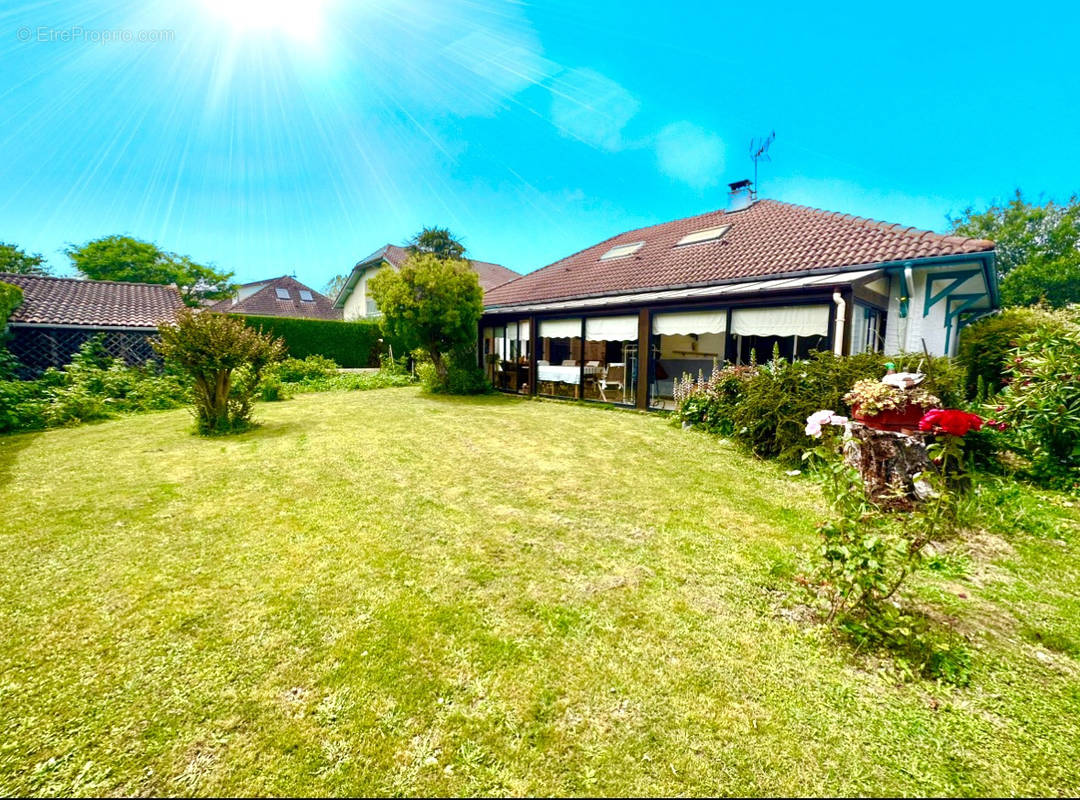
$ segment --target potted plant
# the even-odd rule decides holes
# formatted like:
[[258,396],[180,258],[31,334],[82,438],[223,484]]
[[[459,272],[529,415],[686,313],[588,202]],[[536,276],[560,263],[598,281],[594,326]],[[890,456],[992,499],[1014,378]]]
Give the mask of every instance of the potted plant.
[[851,406],[853,418],[870,427],[890,431],[916,430],[919,422],[927,411],[940,406],[940,399],[919,386],[903,389],[875,380],[860,380],[855,383],[851,391],[845,395],[844,401]]

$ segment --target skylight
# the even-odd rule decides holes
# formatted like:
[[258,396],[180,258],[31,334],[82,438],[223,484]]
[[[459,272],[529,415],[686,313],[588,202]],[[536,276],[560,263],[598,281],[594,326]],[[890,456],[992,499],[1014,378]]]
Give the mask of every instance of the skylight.
[[301,301],[313,302],[314,300],[313,296],[311,292],[306,290],[300,290],[299,294]]
[[276,297],[279,299],[287,300],[291,299],[291,297],[288,289],[284,288],[276,288]]
[[677,242],[675,246],[689,245],[709,241],[717,240],[724,236],[729,229],[731,225],[720,225],[695,231],[683,237]]
[[607,260],[625,257],[631,255],[641,249],[645,244],[644,240],[620,245],[616,245],[600,256],[599,260]]

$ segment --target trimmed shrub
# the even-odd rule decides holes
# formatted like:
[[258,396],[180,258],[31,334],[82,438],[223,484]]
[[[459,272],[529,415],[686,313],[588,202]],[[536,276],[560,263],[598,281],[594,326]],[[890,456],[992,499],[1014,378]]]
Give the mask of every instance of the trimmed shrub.
[[[371,320],[345,321],[279,317],[234,315],[253,328],[284,340],[290,356],[295,359],[305,359],[309,356],[322,356],[332,360],[342,367],[350,368],[379,367],[379,354],[391,345],[401,354],[404,350],[397,341],[385,336],[380,327],[380,322]],[[383,344],[379,344],[380,337],[387,339]]]
[[1034,331],[1039,325],[1048,323],[1053,317],[1046,312],[1035,308],[1013,308],[985,318],[962,330],[956,359],[965,370],[965,390],[967,397],[983,399],[1000,391],[1005,384],[1007,367],[1006,362],[1019,343],[1021,337]]
[[238,318],[220,314],[186,309],[177,315],[174,323],[164,323],[159,326],[160,340],[153,345],[168,365],[189,378],[192,383],[197,432],[203,435],[227,434],[244,430],[252,426],[253,401],[259,393],[259,385],[265,368],[284,357],[284,345],[281,340],[247,326]]

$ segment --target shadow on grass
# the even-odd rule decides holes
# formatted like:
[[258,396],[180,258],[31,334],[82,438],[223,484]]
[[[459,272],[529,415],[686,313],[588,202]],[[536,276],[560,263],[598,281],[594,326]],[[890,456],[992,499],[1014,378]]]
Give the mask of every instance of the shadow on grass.
[[34,438],[39,432],[27,432],[0,436],[0,487],[4,486],[11,480],[17,458],[17,454],[30,445]]
[[972,655],[965,638],[945,624],[916,609],[887,606],[881,613],[857,618],[849,616],[838,623],[838,630],[857,651],[890,659],[898,672],[909,677],[922,677],[961,687],[970,684],[972,665]]

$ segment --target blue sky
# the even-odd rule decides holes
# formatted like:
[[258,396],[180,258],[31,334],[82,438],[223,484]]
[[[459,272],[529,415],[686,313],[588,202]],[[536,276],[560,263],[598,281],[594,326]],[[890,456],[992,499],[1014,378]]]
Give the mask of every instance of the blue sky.
[[725,206],[727,182],[750,176],[749,139],[776,130],[771,162],[761,169],[761,195],[940,230],[948,213],[1006,196],[1018,185],[1031,195],[1062,198],[1080,189],[1080,89],[1074,49],[1080,14],[1072,5],[934,4],[881,5],[599,2],[527,2],[384,0],[189,0],[0,2],[0,238],[45,254],[61,273],[68,270],[64,244],[126,232],[234,272],[241,281],[292,272],[316,288],[386,242],[400,243],[425,224],[447,225],[463,238],[472,256],[526,272],[623,230]]

